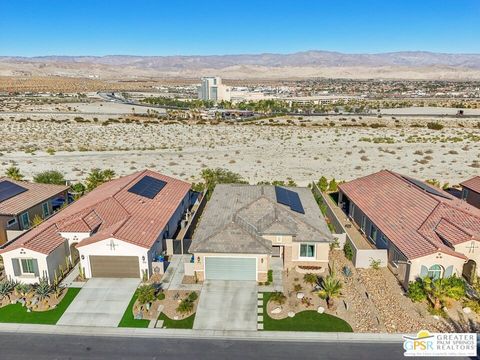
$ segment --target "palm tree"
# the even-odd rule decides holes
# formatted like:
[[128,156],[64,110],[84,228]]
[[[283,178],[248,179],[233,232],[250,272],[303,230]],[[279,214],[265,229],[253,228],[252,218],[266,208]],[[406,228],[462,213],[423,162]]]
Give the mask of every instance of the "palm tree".
[[104,171],[103,169],[103,174],[105,181],[109,181],[113,179],[116,175],[115,171],[111,169],[105,169]]
[[321,298],[325,299],[327,303],[327,307],[330,308],[333,304],[333,299],[339,295],[342,287],[342,285],[339,279],[337,279],[333,273],[328,274],[322,281],[321,287],[322,287],[318,294]]
[[464,283],[457,281],[452,281],[452,279],[444,279],[446,278],[435,279],[435,280],[430,277],[426,277],[422,279],[422,281],[424,290],[428,297],[432,303],[435,310],[441,309],[443,303],[445,302],[446,298],[458,298],[460,294],[464,294],[465,290]]
[[6,171],[6,176],[12,179],[13,180],[19,181],[23,179],[24,177],[23,173],[22,175],[19,168],[14,166],[10,166]]

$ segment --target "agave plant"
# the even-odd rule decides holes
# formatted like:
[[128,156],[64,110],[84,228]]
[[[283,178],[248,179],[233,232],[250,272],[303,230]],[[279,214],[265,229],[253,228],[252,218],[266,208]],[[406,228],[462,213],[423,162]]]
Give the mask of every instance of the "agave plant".
[[47,298],[52,294],[53,290],[53,288],[51,287],[46,279],[42,279],[39,283],[35,289],[35,292],[39,299],[39,300],[43,300]]
[[25,297],[28,292],[30,292],[31,288],[31,285],[22,283],[18,283],[15,287],[16,291],[22,296],[20,297]]
[[1,282],[0,283],[0,299],[2,299],[6,297],[10,298],[10,296],[11,292],[15,289],[16,285],[17,285],[15,281],[9,280],[5,280]]

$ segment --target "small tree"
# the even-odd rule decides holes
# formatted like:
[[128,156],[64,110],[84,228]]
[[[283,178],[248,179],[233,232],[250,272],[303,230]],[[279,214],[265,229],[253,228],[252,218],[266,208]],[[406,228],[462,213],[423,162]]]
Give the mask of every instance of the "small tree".
[[317,184],[319,188],[322,192],[325,192],[327,190],[328,186],[328,181],[326,177],[322,176],[319,180]]
[[66,181],[65,180],[64,175],[60,172],[56,170],[50,170],[42,172],[41,172],[37,174],[33,177],[34,182],[48,184],[64,185]]
[[342,285],[339,279],[337,279],[333,273],[328,274],[322,281],[321,285],[322,289],[320,290],[318,294],[321,298],[326,300],[328,309],[329,307],[330,309],[333,305],[334,298],[339,296],[342,286]]
[[328,191],[333,192],[339,191],[338,190],[338,185],[335,179],[332,179],[329,183],[328,187]]
[[155,288],[151,285],[142,285],[137,289],[137,293],[138,297],[137,298],[140,304],[144,304],[152,302],[155,300]]
[[85,191],[86,191],[86,186],[81,183],[76,183],[72,185],[71,186],[71,191],[72,189],[74,199],[76,200],[83,196]]
[[10,178],[13,180],[19,181],[23,179],[24,177],[19,168],[14,166],[10,166],[12,167],[7,168],[5,175]]
[[283,305],[286,301],[286,297],[282,292],[276,291],[278,292],[273,292],[270,296],[270,300],[273,302],[278,303],[276,304]]

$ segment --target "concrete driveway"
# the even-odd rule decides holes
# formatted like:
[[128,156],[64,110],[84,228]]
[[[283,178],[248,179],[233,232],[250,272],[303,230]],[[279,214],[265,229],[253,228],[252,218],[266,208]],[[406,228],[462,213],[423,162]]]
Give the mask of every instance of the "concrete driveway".
[[67,309],[56,325],[98,326],[117,327],[134,293],[140,282],[140,279],[122,278],[92,278],[83,286],[79,293]]
[[257,283],[254,281],[235,281],[207,280],[204,284],[201,292],[193,327],[194,329],[205,330],[257,330]]

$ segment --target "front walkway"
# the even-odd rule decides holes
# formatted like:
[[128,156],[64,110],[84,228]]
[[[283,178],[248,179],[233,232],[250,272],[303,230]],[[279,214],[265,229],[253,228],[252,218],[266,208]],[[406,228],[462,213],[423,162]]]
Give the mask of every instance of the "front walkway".
[[163,290],[173,290],[200,291],[202,288],[202,284],[182,284],[185,273],[184,263],[188,263],[191,259],[191,255],[186,254],[184,255],[175,255],[171,256],[171,261],[166,271],[161,280]]
[[258,302],[257,297],[257,285],[255,281],[239,281],[207,280],[204,284],[200,297],[193,326],[194,330],[220,330],[224,331],[239,330],[257,330],[257,306]]
[[134,293],[140,282],[140,279],[122,278],[90,278],[83,287],[57,323],[57,325],[82,326],[100,326],[117,327]]
[[284,288],[283,287],[283,262],[282,258],[278,257],[272,257],[270,260],[270,269],[272,272],[272,283],[268,285],[263,285],[259,286],[259,292],[283,292]]

